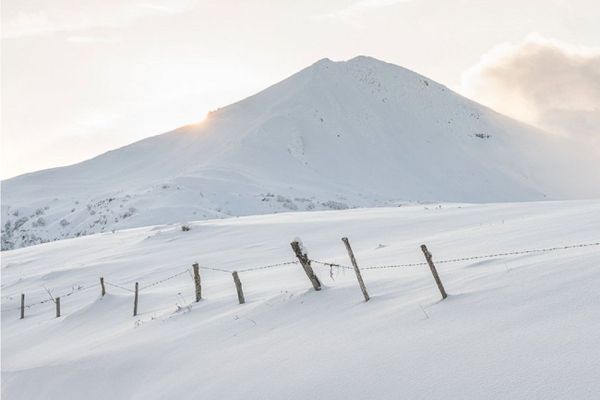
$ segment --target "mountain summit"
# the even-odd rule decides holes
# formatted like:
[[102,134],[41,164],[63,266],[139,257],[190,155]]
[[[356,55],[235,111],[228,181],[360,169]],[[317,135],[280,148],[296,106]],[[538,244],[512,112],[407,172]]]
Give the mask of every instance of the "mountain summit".
[[163,223],[295,210],[334,209],[362,206],[393,205],[409,202],[453,201],[458,202],[493,202],[588,197],[594,185],[588,185],[587,191],[571,185],[569,168],[583,170],[583,166],[573,165],[568,141],[548,134],[510,119],[459,95],[432,80],[403,68],[361,55],[343,63],[324,59],[255,95],[210,113],[206,121],[143,140],[71,166],[36,172],[4,181],[2,195],[2,248],[7,249],[65,238],[118,229]]

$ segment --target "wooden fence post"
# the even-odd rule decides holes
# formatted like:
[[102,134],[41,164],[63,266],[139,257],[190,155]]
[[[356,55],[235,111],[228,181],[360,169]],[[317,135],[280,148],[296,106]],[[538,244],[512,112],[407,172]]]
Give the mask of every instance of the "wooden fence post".
[[104,296],[105,296],[106,292],[104,281],[104,278],[102,277],[100,277],[101,291],[101,295]]
[[343,237],[342,240],[347,250],[350,259],[354,269],[359,285],[364,297],[366,302],[370,299],[359,268],[351,247],[347,237]]
[[239,302],[239,304],[244,304],[245,302],[244,294],[243,293],[241,280],[239,279],[238,272],[234,271],[232,274],[236,288]]
[[59,318],[60,316],[60,297],[56,297],[55,301],[56,307],[56,318]]
[[138,302],[138,290],[139,286],[138,282],[135,283],[134,302],[134,307],[133,316],[137,316]]
[[312,284],[314,289],[317,291],[321,290],[321,284],[317,276],[315,275],[311,266],[311,262],[306,253],[302,253],[302,250],[298,241],[291,242],[291,246],[294,252],[305,272]]
[[438,288],[444,300],[447,296],[446,292],[437,271],[432,259],[432,254],[428,251],[427,246],[423,244],[421,247],[431,271]]
[[199,302],[201,299],[201,280],[199,271],[199,267],[198,263],[194,263],[193,266],[193,271],[195,287],[196,302]]
[[23,292],[21,295],[21,300],[20,315],[20,319],[24,319],[25,307],[25,295]]

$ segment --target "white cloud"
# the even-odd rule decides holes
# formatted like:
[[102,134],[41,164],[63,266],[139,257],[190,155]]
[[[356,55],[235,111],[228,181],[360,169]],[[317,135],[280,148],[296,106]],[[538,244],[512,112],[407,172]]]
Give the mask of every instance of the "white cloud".
[[155,0],[151,3],[134,0],[94,0],[86,2],[76,3],[61,1],[34,0],[29,2],[7,2],[2,4],[2,39],[25,37],[58,32],[66,32],[101,27],[113,27],[125,25],[140,18],[162,15],[166,16],[181,13],[193,6],[195,0]]
[[409,2],[414,0],[360,0],[342,9],[329,13],[319,15],[315,18],[320,19],[334,20],[344,22],[352,25],[359,26],[355,19],[362,14],[371,10],[379,9],[395,5],[401,3]]
[[464,73],[462,81],[462,91],[468,96],[501,112],[553,132],[600,143],[600,49],[579,46],[556,40],[547,39],[537,34],[532,34],[519,44],[507,43],[497,46],[484,55],[479,62]]
[[10,18],[3,18],[2,25],[2,38],[9,38],[34,35],[44,32],[52,30],[52,24],[46,15],[46,14],[40,11],[30,12],[24,12],[20,11]]
[[74,35],[66,38],[68,42],[79,44],[102,43],[112,43],[118,41],[117,37],[111,36],[87,35]]

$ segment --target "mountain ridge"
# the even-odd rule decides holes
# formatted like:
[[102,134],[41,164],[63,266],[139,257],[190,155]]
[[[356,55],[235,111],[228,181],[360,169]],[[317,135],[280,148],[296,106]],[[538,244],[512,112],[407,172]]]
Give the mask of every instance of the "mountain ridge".
[[456,93],[436,82],[409,70],[364,55],[338,62],[322,59],[282,81],[244,99],[211,112],[202,123],[184,126],[163,134],[150,137],[74,165],[30,173],[3,181],[2,202],[2,249],[8,249],[64,238],[158,223],[183,223],[190,220],[299,210],[330,209],[438,201],[485,202],[578,198],[588,196],[569,180],[577,166],[572,165],[573,154],[566,139],[555,137],[503,116]]

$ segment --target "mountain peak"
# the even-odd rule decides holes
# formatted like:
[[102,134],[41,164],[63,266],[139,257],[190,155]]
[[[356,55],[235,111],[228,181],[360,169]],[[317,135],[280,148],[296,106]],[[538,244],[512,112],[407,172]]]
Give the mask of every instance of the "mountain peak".
[[388,63],[373,57],[364,55],[358,55],[346,61],[346,62],[356,64],[363,63],[384,64],[390,64]]
[[329,58],[323,58],[319,60],[312,64],[309,68],[314,67],[324,67],[328,68],[332,66],[336,66],[342,68],[352,67],[355,68],[359,67],[382,68],[395,68],[405,70],[405,69],[399,66],[385,62],[381,60],[368,56],[363,55],[359,55],[352,58],[346,60],[334,61]]
[[323,64],[330,64],[334,63],[339,64],[361,64],[367,63],[387,65],[394,65],[370,56],[362,55],[358,55],[346,60],[336,61],[331,60],[331,59],[326,57],[318,60],[312,65]]
[[565,177],[569,149],[547,136],[474,103],[414,72],[367,56],[358,56],[346,61],[336,62],[325,58],[262,92],[219,110],[203,123],[146,139],[75,165],[21,176],[2,182],[2,248],[6,249],[110,230],[193,220],[297,210],[334,209],[425,201],[490,202],[595,196],[596,183],[576,192]]
[[315,65],[319,65],[330,64],[334,62],[329,58],[325,57],[320,59],[314,63],[312,64]]

